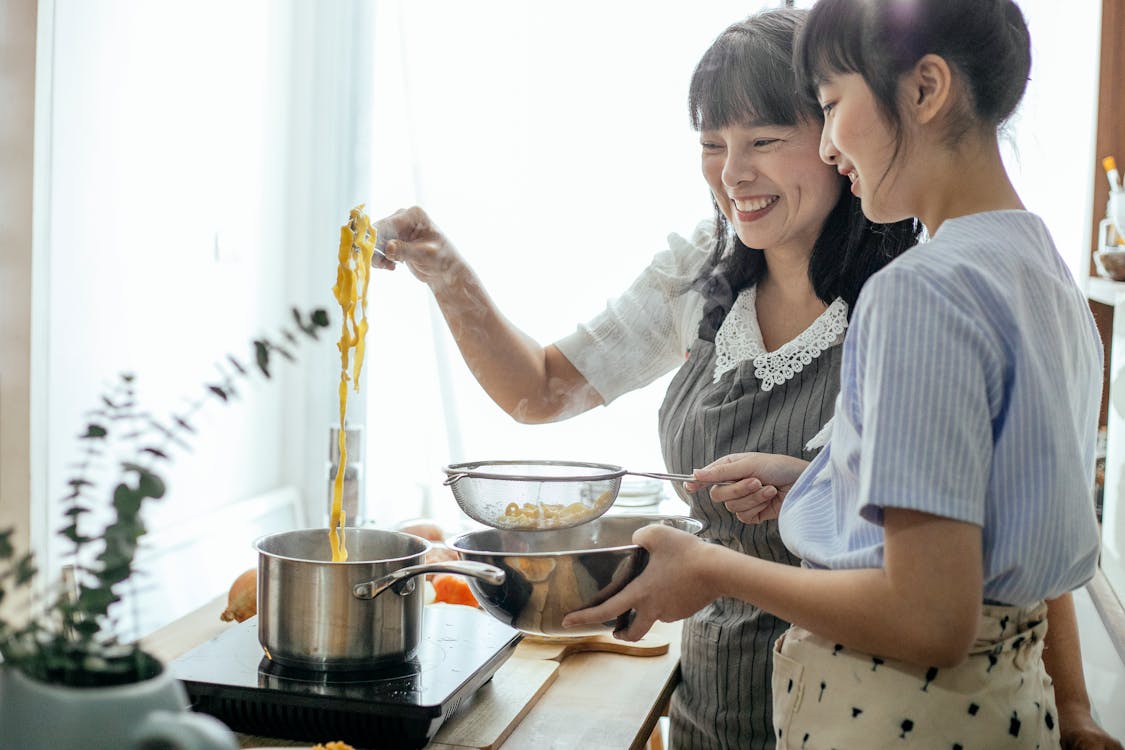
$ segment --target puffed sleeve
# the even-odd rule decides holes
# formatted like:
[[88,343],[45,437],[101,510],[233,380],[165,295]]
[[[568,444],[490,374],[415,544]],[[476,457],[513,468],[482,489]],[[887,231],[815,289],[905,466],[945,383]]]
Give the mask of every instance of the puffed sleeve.
[[676,234],[669,235],[667,249],[659,252],[622,295],[609,301],[603,311],[554,344],[598,392],[606,404],[627,392],[643,387],[682,363],[695,334],[702,310],[702,300],[691,285],[714,245],[709,222],[698,225],[690,240]]

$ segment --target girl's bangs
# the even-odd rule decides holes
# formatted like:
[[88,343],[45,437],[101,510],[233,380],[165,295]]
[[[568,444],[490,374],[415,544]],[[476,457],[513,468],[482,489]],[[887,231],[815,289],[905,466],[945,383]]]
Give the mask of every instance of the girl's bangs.
[[794,68],[799,90],[807,98],[816,101],[819,84],[835,74],[864,72],[862,4],[838,0],[819,0],[810,13],[795,43]]

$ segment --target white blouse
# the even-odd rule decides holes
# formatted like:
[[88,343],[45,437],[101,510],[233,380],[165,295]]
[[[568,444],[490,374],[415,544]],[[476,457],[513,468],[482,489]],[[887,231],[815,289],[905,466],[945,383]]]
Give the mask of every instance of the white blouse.
[[[698,224],[689,241],[676,233],[668,235],[668,248],[658,254],[622,296],[610,301],[604,311],[554,344],[597,391],[607,405],[624,393],[643,387],[682,364],[697,335],[703,312],[703,297],[690,286],[714,249],[713,222],[708,221]],[[752,361],[763,392],[791,379],[827,349],[840,343],[847,326],[848,304],[837,298],[804,332],[771,353],[765,349],[756,314],[756,286],[742,290],[715,336],[716,358],[714,377],[717,381],[744,361]]]

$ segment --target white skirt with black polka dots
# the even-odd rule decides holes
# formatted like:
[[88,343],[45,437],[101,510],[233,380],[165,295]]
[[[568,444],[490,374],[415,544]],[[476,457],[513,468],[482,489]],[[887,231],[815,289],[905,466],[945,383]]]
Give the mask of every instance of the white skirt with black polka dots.
[[918,749],[964,750],[1022,748],[1046,750],[1059,747],[1054,691],[1042,661],[1043,640],[1047,628],[1045,603],[1026,608],[984,605],[977,638],[967,661],[952,669],[928,668],[846,649],[794,625],[775,643],[772,681],[774,726],[778,748],[797,750],[863,750],[888,747]]

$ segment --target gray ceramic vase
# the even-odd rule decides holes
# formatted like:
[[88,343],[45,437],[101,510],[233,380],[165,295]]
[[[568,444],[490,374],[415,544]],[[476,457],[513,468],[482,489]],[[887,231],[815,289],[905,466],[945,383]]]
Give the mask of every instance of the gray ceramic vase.
[[27,750],[31,748],[58,750],[89,750],[94,747],[133,750],[155,747],[177,750],[237,750],[239,746],[236,736],[216,718],[188,711],[188,699],[183,686],[164,668],[156,676],[139,682],[107,687],[75,688],[39,682],[14,669],[6,669],[0,663],[0,750]]

